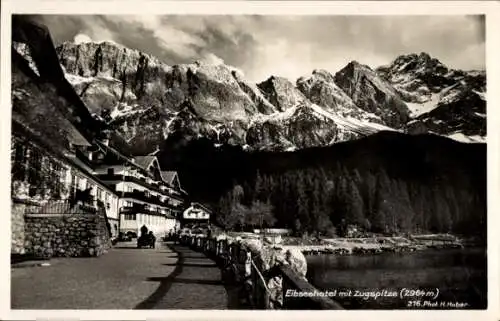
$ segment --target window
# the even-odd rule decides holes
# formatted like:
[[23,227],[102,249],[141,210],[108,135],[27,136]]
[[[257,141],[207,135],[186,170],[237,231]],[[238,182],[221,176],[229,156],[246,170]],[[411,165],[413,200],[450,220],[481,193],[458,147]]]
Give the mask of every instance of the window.
[[37,192],[37,186],[42,180],[42,156],[37,149],[30,149],[28,156],[28,183],[30,184],[30,188],[29,195],[34,196]]
[[59,198],[60,197],[63,190],[63,183],[61,182],[64,170],[64,169],[60,164],[53,162],[51,162],[51,175],[53,183],[53,196],[57,198]]
[[14,161],[12,167],[12,177],[15,181],[16,180],[24,181],[25,179],[26,172],[27,150],[26,146],[25,146],[20,143],[16,143],[14,151]]
[[136,214],[125,214],[124,217],[125,220],[136,220]]
[[78,190],[78,186],[79,180],[78,176],[74,175],[72,175],[71,186],[71,190],[73,194]]
[[97,199],[102,200],[102,198],[103,190],[101,188],[97,188]]
[[114,168],[108,168],[107,170],[107,174],[111,176],[115,175],[114,174]]

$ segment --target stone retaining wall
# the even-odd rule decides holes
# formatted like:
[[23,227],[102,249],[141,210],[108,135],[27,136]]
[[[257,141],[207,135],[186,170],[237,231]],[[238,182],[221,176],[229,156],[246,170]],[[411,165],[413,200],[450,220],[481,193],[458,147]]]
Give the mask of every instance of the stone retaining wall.
[[38,257],[50,257],[55,256],[64,257],[99,256],[111,247],[109,233],[107,229],[104,216],[97,214],[28,214],[24,216],[25,225],[24,228],[24,249],[26,254]]
[[25,253],[24,247],[25,239],[25,222],[24,217],[25,209],[26,205],[22,203],[13,203],[11,213],[11,254],[21,254],[21,255]]

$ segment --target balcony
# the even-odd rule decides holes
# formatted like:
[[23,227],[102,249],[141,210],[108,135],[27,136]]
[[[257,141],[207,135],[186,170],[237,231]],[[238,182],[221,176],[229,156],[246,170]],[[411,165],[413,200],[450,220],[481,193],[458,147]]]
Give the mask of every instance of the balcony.
[[143,201],[147,203],[158,205],[172,209],[176,210],[180,210],[184,207],[181,205],[174,206],[171,202],[168,201],[168,199],[165,201],[161,201],[161,199],[157,196],[150,195],[143,191],[135,191],[133,192],[123,192],[121,196],[121,197],[126,198],[130,198]]
[[167,213],[163,213],[163,212],[158,210],[146,208],[147,207],[143,204],[139,204],[136,203],[135,202],[133,206],[125,206],[120,208],[120,213],[125,214],[134,214],[141,213],[153,215],[160,216],[172,217],[172,215]]
[[163,195],[167,195],[181,199],[181,194],[175,191],[170,191],[167,189],[161,189],[161,186],[166,186],[157,182],[149,183],[145,180],[134,176],[128,175],[120,175],[116,174],[112,175],[106,174],[101,175],[97,177],[103,181],[118,181],[133,182],[145,187],[152,191],[157,192]]

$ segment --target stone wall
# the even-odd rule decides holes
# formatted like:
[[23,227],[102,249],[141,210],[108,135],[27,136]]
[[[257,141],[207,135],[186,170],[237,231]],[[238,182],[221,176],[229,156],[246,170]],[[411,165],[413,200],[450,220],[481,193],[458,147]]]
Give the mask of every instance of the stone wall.
[[25,224],[25,239],[24,246],[26,254],[38,257],[50,257],[54,256],[65,257],[77,257],[100,256],[111,246],[109,234],[104,216],[96,214],[28,214],[24,216]]
[[11,254],[24,254],[25,232],[25,223],[24,216],[26,204],[18,202],[14,202],[12,205],[11,216]]

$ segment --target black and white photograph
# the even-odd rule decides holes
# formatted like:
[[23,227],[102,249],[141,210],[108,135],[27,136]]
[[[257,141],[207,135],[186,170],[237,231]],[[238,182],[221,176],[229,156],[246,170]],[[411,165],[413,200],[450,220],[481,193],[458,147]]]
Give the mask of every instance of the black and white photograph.
[[4,179],[5,189],[10,183],[10,310],[484,310],[499,303],[488,300],[493,285],[488,283],[488,212],[487,121],[486,14],[412,15],[410,8],[405,15],[299,14],[162,14],[109,14],[13,13],[10,17],[10,102],[2,107],[10,109],[10,182]]

